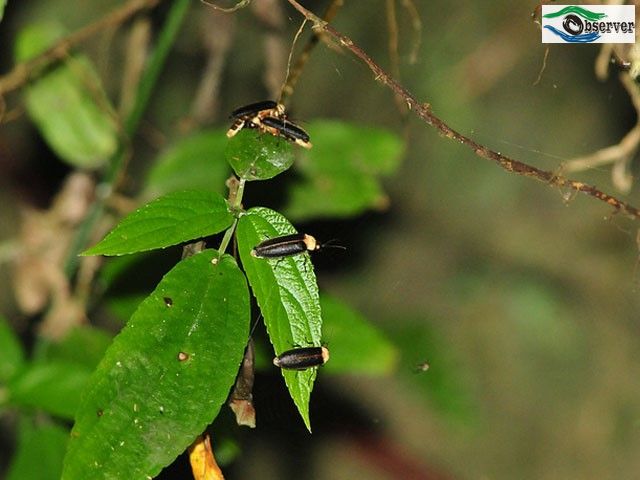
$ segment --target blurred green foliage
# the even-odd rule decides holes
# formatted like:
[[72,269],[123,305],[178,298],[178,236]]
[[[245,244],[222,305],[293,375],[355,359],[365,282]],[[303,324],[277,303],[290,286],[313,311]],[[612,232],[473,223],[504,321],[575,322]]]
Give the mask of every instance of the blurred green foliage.
[[[577,198],[563,204],[563,193],[504,173],[460,146],[446,141],[411,119],[402,133],[411,140],[404,163],[397,163],[403,149],[399,134],[385,140],[388,130],[402,130],[389,91],[377,87],[366,69],[329,49],[317,48],[292,99],[297,118],[304,118],[315,147],[307,153],[293,148],[294,164],[287,174],[247,189],[247,207],[275,198],[290,221],[344,218],[342,222],[318,225],[350,246],[348,261],[335,262],[321,251],[321,286],[355,307],[323,308],[323,337],[333,356],[321,371],[318,387],[328,386],[372,410],[367,416],[386,425],[403,452],[444,467],[453,477],[522,478],[632,478],[638,470],[638,421],[637,312],[639,305],[633,272],[637,254],[633,240],[635,227],[593,201]],[[420,6],[423,40],[416,64],[407,62],[412,38],[408,15],[399,8],[401,81],[454,127],[495,149],[554,172],[569,157],[618,142],[635,120],[635,113],[615,78],[601,84],[593,78],[594,47],[552,48],[540,84],[534,85],[544,54],[528,5],[502,1],[493,4],[432,2]],[[131,176],[142,201],[185,189],[199,189],[224,194],[226,125],[181,136],[175,120],[187,114],[201,60],[201,31],[210,10],[193,8],[160,83],[153,85],[151,105],[138,138],[132,140]],[[0,362],[0,396],[4,418],[17,419],[16,450],[9,478],[58,478],[65,430],[53,422],[73,406],[73,399],[62,409],[45,402],[12,404],[8,385],[34,367],[36,376],[48,351],[68,342],[35,342],[34,349],[15,347],[25,340],[0,327],[0,350],[9,352]],[[29,112],[58,161],[39,150],[32,134],[8,135],[14,156],[26,165],[19,176],[7,171],[1,192],[6,218],[15,219],[19,196],[28,191],[31,200],[57,188],[58,177],[42,180],[60,163],[80,165],[71,155],[87,150],[85,124],[66,129],[74,135],[51,140],[45,128],[56,128],[57,106],[48,104],[41,120]],[[265,94],[259,82],[265,60],[259,23],[248,10],[237,13],[238,30],[223,81],[222,113]],[[24,94],[61,68],[68,72],[62,92],[73,86],[73,104],[111,114],[100,98],[103,87],[113,99],[120,84],[118,48],[103,58],[104,51],[88,43],[85,47],[97,66],[88,67],[78,53],[25,88]],[[381,3],[357,2],[346,5],[336,24],[386,68],[386,20]],[[106,342],[80,339],[50,362],[70,366],[36,387],[66,392],[65,372],[90,370],[106,347]],[[305,462],[316,467],[319,478],[338,478],[337,470],[356,465],[359,476],[380,474],[361,459],[332,450],[314,414],[315,432],[310,444],[322,460]],[[100,7],[84,3],[71,10],[53,2],[12,2],[21,16],[6,17],[2,24],[18,28],[36,20],[39,7],[50,17],[58,10],[73,29],[90,22]],[[136,283],[127,291],[95,289],[90,320],[113,319],[105,304],[124,322],[146,296]],[[110,260],[100,274],[106,288],[116,276],[125,284],[144,268],[124,257]],[[397,373],[368,382],[353,374],[345,381],[323,375],[344,364],[345,355],[354,372]],[[264,457],[285,456],[270,438],[261,457],[246,451],[240,462],[264,474]],[[575,175],[612,191],[608,165]],[[26,338],[36,331],[5,302],[11,321]],[[270,353],[262,352],[262,371],[273,371]],[[148,142],[154,129],[167,137],[166,142]],[[17,189],[4,187],[17,178],[30,178]],[[27,462],[32,451],[42,452],[43,462]],[[342,118],[325,128],[317,118]],[[360,215],[390,204],[388,213]],[[79,139],[83,142],[76,152],[63,151]],[[286,33],[291,39],[298,25],[290,21]],[[297,226],[312,233],[316,223]],[[10,233],[15,222],[7,221],[3,227]],[[366,334],[371,320],[379,327]],[[638,202],[635,188],[628,199]]]
[[[82,56],[72,57],[44,72],[25,88],[25,102],[30,116],[51,148],[55,151],[58,157],[72,166],[80,168],[99,168],[115,153],[118,146],[118,127],[114,119],[116,115],[112,109],[96,72],[87,58]],[[16,41],[15,52],[16,60],[22,62],[30,59],[43,52],[62,36],[64,32],[61,26],[50,23],[35,23],[22,30]]]

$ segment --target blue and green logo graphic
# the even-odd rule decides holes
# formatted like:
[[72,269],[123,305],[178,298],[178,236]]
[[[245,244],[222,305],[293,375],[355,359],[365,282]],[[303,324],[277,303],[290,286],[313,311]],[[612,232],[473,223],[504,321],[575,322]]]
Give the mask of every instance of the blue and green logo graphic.
[[608,16],[604,13],[598,13],[579,6],[567,6],[556,12],[543,15],[544,19],[557,19],[563,16],[562,25],[562,30],[552,25],[544,25],[544,28],[552,32],[566,42],[571,43],[590,43],[599,39],[601,35],[599,30],[593,27],[598,22]]

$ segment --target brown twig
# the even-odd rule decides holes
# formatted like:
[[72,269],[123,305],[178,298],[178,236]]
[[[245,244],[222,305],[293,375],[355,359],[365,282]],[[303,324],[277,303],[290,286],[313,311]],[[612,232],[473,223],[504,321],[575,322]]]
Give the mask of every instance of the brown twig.
[[[320,36],[316,33],[309,38],[309,39],[303,50],[300,54],[295,64],[288,75],[286,83],[283,87],[280,98],[280,103],[285,103],[287,98],[292,94],[306,63],[310,57],[311,53],[320,40]],[[339,10],[344,4],[344,0],[332,0],[332,1],[327,8],[323,16],[324,21],[330,21],[335,17]]]
[[629,171],[629,166],[640,146],[640,90],[637,84],[631,77],[628,72],[622,72],[619,79],[629,95],[636,112],[636,123],[633,127],[617,144],[606,147],[590,154],[569,160],[564,166],[565,171],[572,172],[584,170],[607,164],[613,164],[612,175],[613,184],[619,190],[626,193],[632,188],[633,177]]
[[19,88],[49,65],[66,57],[70,49],[74,46],[85,41],[101,30],[121,24],[139,11],[153,7],[161,0],[132,0],[99,20],[59,40],[51,47],[38,56],[17,65],[8,73],[0,77],[0,95]]
[[336,30],[330,25],[294,0],[288,0],[291,5],[314,24],[314,30],[318,33],[326,33],[357,57],[363,61],[373,73],[376,79],[404,99],[408,108],[429,125],[434,127],[444,136],[460,143],[473,150],[478,156],[493,161],[508,172],[532,178],[560,188],[567,188],[591,196],[608,204],[617,211],[640,220],[640,210],[600,190],[594,186],[578,181],[564,178],[556,173],[539,169],[506,156],[474,141],[453,129],[448,124],[432,113],[430,104],[419,102],[416,97],[384,71],[376,62],[349,38]]
[[[400,70],[400,59],[398,51],[399,38],[397,17],[396,12],[395,0],[386,0],[386,10],[388,37],[388,49],[391,73],[399,81],[401,81]],[[404,123],[408,114],[408,109],[406,104],[401,95],[395,93],[394,96],[396,107]]]
[[207,0],[201,0],[201,2],[211,7],[216,10],[226,13],[230,13],[234,12],[239,9],[244,8],[250,4],[251,0],[241,0],[236,3],[233,7],[227,8],[221,7]]

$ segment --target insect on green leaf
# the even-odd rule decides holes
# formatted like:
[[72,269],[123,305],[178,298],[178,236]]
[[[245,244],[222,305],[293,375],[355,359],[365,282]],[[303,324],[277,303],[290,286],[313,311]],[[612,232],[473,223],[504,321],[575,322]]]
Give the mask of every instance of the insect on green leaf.
[[[270,209],[259,207],[251,209],[239,219],[237,237],[240,256],[250,284],[264,318],[268,333],[277,355],[298,346],[320,346],[322,338],[322,321],[316,277],[308,253],[282,258],[271,259],[252,257],[251,250],[265,239],[296,233],[294,228],[284,216]],[[317,373],[316,368],[299,371],[283,370],[282,373],[291,396],[301,415],[306,426],[310,431],[309,406],[310,396]]]

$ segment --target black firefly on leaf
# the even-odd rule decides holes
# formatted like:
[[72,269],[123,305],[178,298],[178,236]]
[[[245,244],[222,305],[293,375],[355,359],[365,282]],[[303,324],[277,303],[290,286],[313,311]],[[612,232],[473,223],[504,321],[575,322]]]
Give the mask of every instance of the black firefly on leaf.
[[284,105],[278,103],[273,101],[268,100],[253,103],[236,109],[231,113],[230,118],[234,122],[227,132],[227,137],[230,138],[236,135],[242,128],[259,128],[263,118],[269,116],[278,118],[284,115]]
[[256,246],[251,251],[251,255],[258,258],[279,258],[297,255],[306,252],[314,252],[326,248],[337,248],[347,250],[345,246],[333,244],[331,240],[321,244],[313,236],[303,233],[295,233],[265,240]]
[[313,236],[302,233],[297,233],[268,239],[262,242],[251,250],[251,255],[258,258],[278,258],[296,255],[307,251],[311,252],[319,250],[321,246]]
[[244,128],[254,128],[264,133],[268,133],[274,136],[283,138],[305,148],[311,148],[312,145],[309,140],[309,136],[304,130],[287,119],[284,105],[278,103],[273,101],[268,100],[266,101],[256,102],[236,109],[231,113],[230,118],[233,122],[226,135],[231,138]]
[[321,366],[325,364],[330,359],[329,351],[326,347],[323,346],[319,347],[305,347],[293,349],[284,352],[273,359],[273,364],[281,369],[296,370],[304,370]]
[[308,134],[302,128],[283,118],[276,118],[268,116],[262,119],[261,128],[275,136],[280,136],[304,148],[310,149],[312,145],[309,140],[310,138]]

